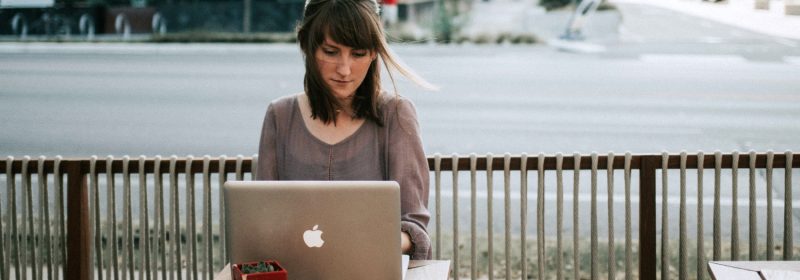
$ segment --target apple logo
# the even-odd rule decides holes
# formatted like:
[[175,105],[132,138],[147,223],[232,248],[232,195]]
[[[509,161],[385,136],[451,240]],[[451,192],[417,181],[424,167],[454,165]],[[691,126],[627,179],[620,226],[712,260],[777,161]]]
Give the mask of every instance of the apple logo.
[[316,247],[322,247],[324,243],[324,241],[321,237],[321,236],[323,232],[324,231],[318,230],[318,225],[316,225],[311,229],[313,230],[306,230],[303,235],[303,238],[305,243],[309,248]]

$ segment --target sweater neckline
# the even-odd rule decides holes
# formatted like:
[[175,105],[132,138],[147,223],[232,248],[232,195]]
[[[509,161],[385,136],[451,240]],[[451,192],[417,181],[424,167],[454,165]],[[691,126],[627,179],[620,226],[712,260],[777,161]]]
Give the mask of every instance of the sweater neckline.
[[352,139],[363,130],[369,120],[366,120],[352,133],[343,139],[335,143],[328,143],[320,139],[311,132],[301,112],[300,103],[299,101],[300,95],[296,95],[294,99],[294,105],[295,117],[299,118],[300,121],[304,130],[308,136],[318,143],[327,147],[331,147],[339,146],[348,142]]

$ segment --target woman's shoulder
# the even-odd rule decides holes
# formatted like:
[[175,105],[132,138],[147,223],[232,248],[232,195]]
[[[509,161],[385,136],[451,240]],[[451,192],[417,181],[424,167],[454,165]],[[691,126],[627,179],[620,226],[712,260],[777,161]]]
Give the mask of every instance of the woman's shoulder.
[[380,96],[381,99],[380,104],[381,109],[383,110],[385,114],[393,112],[398,112],[402,113],[410,109],[414,109],[413,102],[409,99],[401,95],[392,93],[383,92]]
[[382,107],[385,123],[391,128],[400,129],[407,133],[415,134],[418,129],[418,123],[416,109],[412,101],[407,98],[397,94],[388,94],[384,93],[382,96]]
[[268,111],[272,111],[275,115],[282,115],[291,112],[295,105],[298,97],[301,93],[296,93],[298,94],[293,94],[280,97],[270,102],[268,107]]

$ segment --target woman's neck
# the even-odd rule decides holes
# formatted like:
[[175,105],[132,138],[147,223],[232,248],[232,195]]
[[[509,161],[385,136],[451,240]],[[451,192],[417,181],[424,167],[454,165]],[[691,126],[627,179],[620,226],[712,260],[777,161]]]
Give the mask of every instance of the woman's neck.
[[338,99],[337,99],[339,107],[336,111],[337,112],[337,117],[339,117],[338,115],[351,116],[355,116],[354,107],[353,109],[352,102],[353,100],[351,96],[350,98]]

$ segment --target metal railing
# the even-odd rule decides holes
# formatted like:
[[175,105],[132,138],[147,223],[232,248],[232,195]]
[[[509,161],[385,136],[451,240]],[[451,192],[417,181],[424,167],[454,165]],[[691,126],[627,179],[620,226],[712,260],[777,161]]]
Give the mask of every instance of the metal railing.
[[[800,158],[790,152],[778,153],[717,154],[606,155],[496,156],[433,156],[428,159],[432,174],[431,222],[429,229],[434,245],[435,258],[452,260],[453,278],[528,279],[528,274],[534,274],[539,278],[568,278],[615,279],[624,275],[625,279],[668,279],[705,279],[705,260],[743,259],[739,241],[739,169],[749,171],[748,232],[747,259],[794,259],[793,235],[799,232],[793,227],[792,200],[792,168],[800,167]],[[218,188],[228,179],[251,179],[254,159],[241,157],[165,158],[115,158],[110,156],[104,159],[10,158],[0,162],[5,189],[0,186],[0,233],[0,279],[212,279],[225,261],[223,203]],[[670,172],[679,174],[678,254],[673,254],[670,236],[670,207],[676,198],[670,192],[674,178]],[[714,172],[713,231],[709,235],[704,228],[704,172]],[[784,208],[781,255],[775,255],[773,210]],[[783,170],[783,200],[773,201],[773,169]],[[696,233],[688,233],[687,203],[697,203]],[[687,199],[687,186],[696,186],[697,196],[694,201]],[[723,203],[730,206],[730,220],[722,220]],[[686,170],[693,170],[697,177],[696,183],[688,183]],[[501,197],[503,202],[502,217],[492,203]],[[758,219],[758,208],[766,208],[765,226]],[[607,218],[603,223],[598,204],[604,202]],[[723,223],[730,223],[730,236],[723,236]],[[758,228],[766,228],[766,238],[759,238]],[[619,215],[624,216],[624,226],[614,223]],[[460,217],[467,207],[469,211],[469,221]],[[496,228],[496,219],[503,219],[502,231]],[[760,185],[764,187],[764,199],[758,199]],[[624,230],[624,238],[617,238],[618,227]],[[613,206],[623,202],[623,214]],[[529,173],[535,173],[535,184],[529,181]],[[565,192],[572,209],[565,208]],[[529,218],[529,205],[537,212]],[[459,185],[465,180],[469,180],[469,188]],[[705,241],[704,236],[713,236],[711,244]],[[662,193],[658,193],[659,169]],[[469,231],[459,229],[469,222]],[[504,247],[496,248],[495,242],[503,242]],[[529,222],[536,227],[529,234]],[[723,245],[723,239],[730,239],[730,245]],[[571,227],[571,237],[563,235]],[[572,215],[571,224],[563,218]],[[730,251],[730,256],[723,257],[723,251]],[[443,222],[452,219],[450,228]],[[502,191],[494,190],[501,183]],[[730,197],[720,195],[729,191]]]

